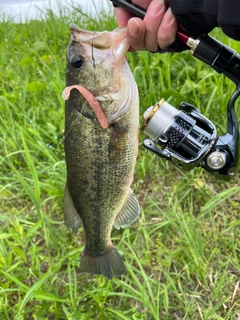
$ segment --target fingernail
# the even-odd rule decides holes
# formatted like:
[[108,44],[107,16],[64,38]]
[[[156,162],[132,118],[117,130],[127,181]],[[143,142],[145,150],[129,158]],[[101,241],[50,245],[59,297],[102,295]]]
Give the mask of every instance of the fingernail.
[[155,17],[159,15],[160,13],[161,15],[162,10],[165,9],[165,4],[163,0],[153,0],[150,4],[148,10],[148,12],[150,16]]
[[175,17],[172,12],[171,8],[168,8],[168,10],[166,12],[164,20],[165,19],[166,26],[169,26],[174,23],[176,18]]
[[130,19],[128,23],[128,28],[129,34],[132,38],[133,37],[137,38],[139,36],[140,32],[140,28],[138,22],[133,18],[131,19]]

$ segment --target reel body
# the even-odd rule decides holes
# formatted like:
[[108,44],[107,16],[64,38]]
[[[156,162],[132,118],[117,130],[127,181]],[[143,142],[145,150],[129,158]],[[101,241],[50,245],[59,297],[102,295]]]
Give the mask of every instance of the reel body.
[[211,121],[201,114],[197,108],[185,102],[181,103],[178,110],[163,99],[152,107],[148,108],[143,115],[143,122],[141,130],[150,137],[143,140],[143,145],[146,149],[151,151],[159,156],[168,160],[172,160],[176,165],[184,170],[190,170],[196,166],[200,166],[210,172],[214,172],[224,176],[230,176],[234,174],[238,159],[238,141],[239,137],[237,120],[234,110],[234,103],[240,92],[235,93],[229,102],[228,111],[228,132],[223,136],[217,137],[217,132],[215,126]]

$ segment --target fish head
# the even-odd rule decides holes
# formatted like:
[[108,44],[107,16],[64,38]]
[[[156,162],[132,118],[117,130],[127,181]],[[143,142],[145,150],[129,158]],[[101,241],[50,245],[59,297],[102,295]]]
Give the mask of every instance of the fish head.
[[83,30],[74,24],[70,24],[71,37],[70,42],[67,48],[67,67],[66,86],[82,85],[95,96],[97,100],[106,102],[106,98],[110,101],[114,101],[114,103],[103,103],[103,109],[109,121],[116,119],[121,114],[125,112],[129,105],[129,100],[135,99],[138,94],[135,81],[125,58],[127,52],[129,48],[129,44],[126,35],[126,28],[118,28],[110,32],[106,31],[98,32]]
[[116,29],[111,32],[106,31],[100,32],[87,31],[80,28],[73,24],[70,25],[71,35],[71,39],[67,49],[67,85],[84,84],[90,91],[99,93],[103,91],[109,83],[109,80],[113,80],[116,69],[120,68],[125,58],[125,55],[129,47],[126,37],[126,29]]

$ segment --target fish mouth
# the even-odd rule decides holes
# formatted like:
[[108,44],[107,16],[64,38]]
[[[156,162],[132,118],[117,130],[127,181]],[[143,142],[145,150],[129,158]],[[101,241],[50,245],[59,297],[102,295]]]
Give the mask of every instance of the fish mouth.
[[[127,28],[117,28],[110,32],[106,31],[98,32],[100,31],[91,31],[82,29],[73,23],[71,23],[70,26],[71,33],[71,37],[72,41],[80,43],[81,45],[85,47],[85,51],[87,51],[86,46],[87,45],[92,53],[93,48],[95,53],[99,58],[99,60],[104,60],[108,58],[114,57],[116,64],[121,64],[123,61],[128,50],[130,45],[127,40]],[[88,56],[90,55],[90,51],[87,55]]]
[[82,32],[80,31],[84,30],[78,27],[78,26],[73,23],[72,22],[69,26],[69,28],[74,30]]

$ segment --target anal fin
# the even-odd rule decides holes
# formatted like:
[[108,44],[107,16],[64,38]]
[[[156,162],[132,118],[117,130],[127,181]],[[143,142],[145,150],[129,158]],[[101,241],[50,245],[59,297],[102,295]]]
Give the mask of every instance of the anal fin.
[[140,206],[132,190],[131,188],[128,196],[122,208],[116,218],[114,224],[115,229],[126,228],[136,221],[140,213]]
[[66,182],[64,197],[64,218],[65,224],[68,229],[75,234],[76,234],[80,225],[81,221],[81,219],[75,207],[70,193],[68,187],[67,183]]

